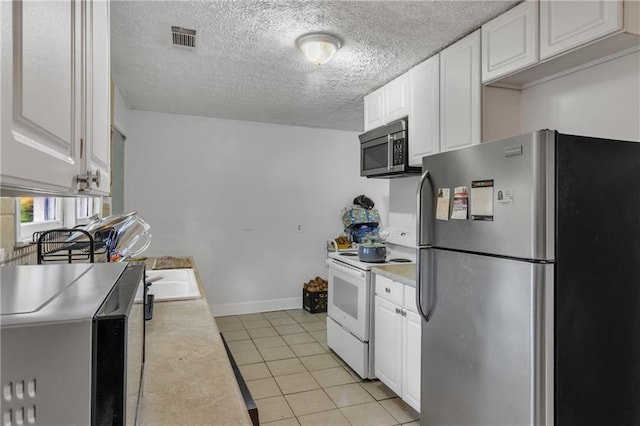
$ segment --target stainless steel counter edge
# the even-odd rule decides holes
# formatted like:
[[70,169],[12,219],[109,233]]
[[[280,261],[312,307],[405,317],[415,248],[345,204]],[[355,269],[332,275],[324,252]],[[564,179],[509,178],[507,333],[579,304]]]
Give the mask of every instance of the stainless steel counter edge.
[[[147,349],[144,371],[143,392],[138,421],[138,425],[168,426],[182,424],[214,425],[229,424],[250,426],[252,423],[229,361],[215,320],[211,313],[205,290],[194,260],[190,258],[202,298],[192,300],[159,302],[155,304],[153,319],[147,322]],[[148,259],[146,265],[151,266],[153,259]]]
[[389,265],[373,267],[372,272],[379,275],[384,276],[390,279],[412,287],[416,287],[416,264],[395,265]]

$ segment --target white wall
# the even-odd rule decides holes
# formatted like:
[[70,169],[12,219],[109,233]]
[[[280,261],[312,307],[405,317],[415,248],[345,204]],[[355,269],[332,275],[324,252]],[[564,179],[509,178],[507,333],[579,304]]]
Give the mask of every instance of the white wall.
[[520,97],[521,127],[522,133],[545,128],[554,129],[565,133],[607,138],[640,141],[640,51],[620,58],[523,90]]
[[[302,283],[317,275],[325,276],[325,241],[339,235],[342,230],[341,209],[352,202],[355,196],[364,193],[375,201],[384,222],[388,222],[389,184],[387,180],[368,180],[359,176],[359,148],[357,133],[147,112],[131,111],[127,123],[128,137],[126,147],[126,210],[135,210],[150,224],[153,241],[145,255],[194,255],[215,315],[300,307]],[[298,225],[302,225],[302,233],[297,232]]]
[[396,228],[415,228],[416,224],[417,200],[417,189],[420,178],[419,176],[391,179],[389,183],[389,226]]
[[520,118],[521,114],[520,107],[522,91],[488,86],[484,86],[482,103],[483,105],[482,117],[483,115],[482,138],[483,143],[522,134]]
[[122,134],[127,136],[128,118],[130,111],[120,91],[114,82],[114,96],[113,100],[114,104],[114,111],[113,124],[118,130]]

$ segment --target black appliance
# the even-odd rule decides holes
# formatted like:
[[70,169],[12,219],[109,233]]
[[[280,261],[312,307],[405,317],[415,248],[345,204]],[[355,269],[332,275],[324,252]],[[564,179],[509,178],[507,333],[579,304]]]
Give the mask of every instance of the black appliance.
[[144,356],[145,311],[143,303],[134,303],[137,290],[144,285],[145,268],[143,263],[112,263],[82,264],[65,264],[5,266],[0,268],[2,287],[0,310],[1,385],[3,390],[0,407],[4,424],[40,424],[135,425],[141,391]]

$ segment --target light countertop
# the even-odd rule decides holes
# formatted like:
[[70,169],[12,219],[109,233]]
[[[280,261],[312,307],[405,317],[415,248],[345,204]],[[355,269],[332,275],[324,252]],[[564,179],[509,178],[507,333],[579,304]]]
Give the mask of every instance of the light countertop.
[[251,425],[252,423],[234,375],[217,326],[209,307],[201,281],[194,267],[202,298],[182,301],[156,302],[154,306],[153,319],[146,323],[146,356],[143,380],[143,395],[140,405],[138,424],[158,426],[167,425]]
[[407,285],[414,287],[416,286],[416,264],[401,264],[399,265],[391,265],[377,266],[372,268],[372,272]]

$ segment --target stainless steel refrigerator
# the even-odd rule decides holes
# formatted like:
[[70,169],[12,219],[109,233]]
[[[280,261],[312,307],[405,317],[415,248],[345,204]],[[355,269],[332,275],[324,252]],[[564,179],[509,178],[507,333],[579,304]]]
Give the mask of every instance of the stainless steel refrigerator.
[[449,425],[640,425],[640,143],[566,135],[544,130],[423,158],[423,173],[418,191],[418,225],[419,245],[417,303],[422,316],[421,424],[430,426]]

